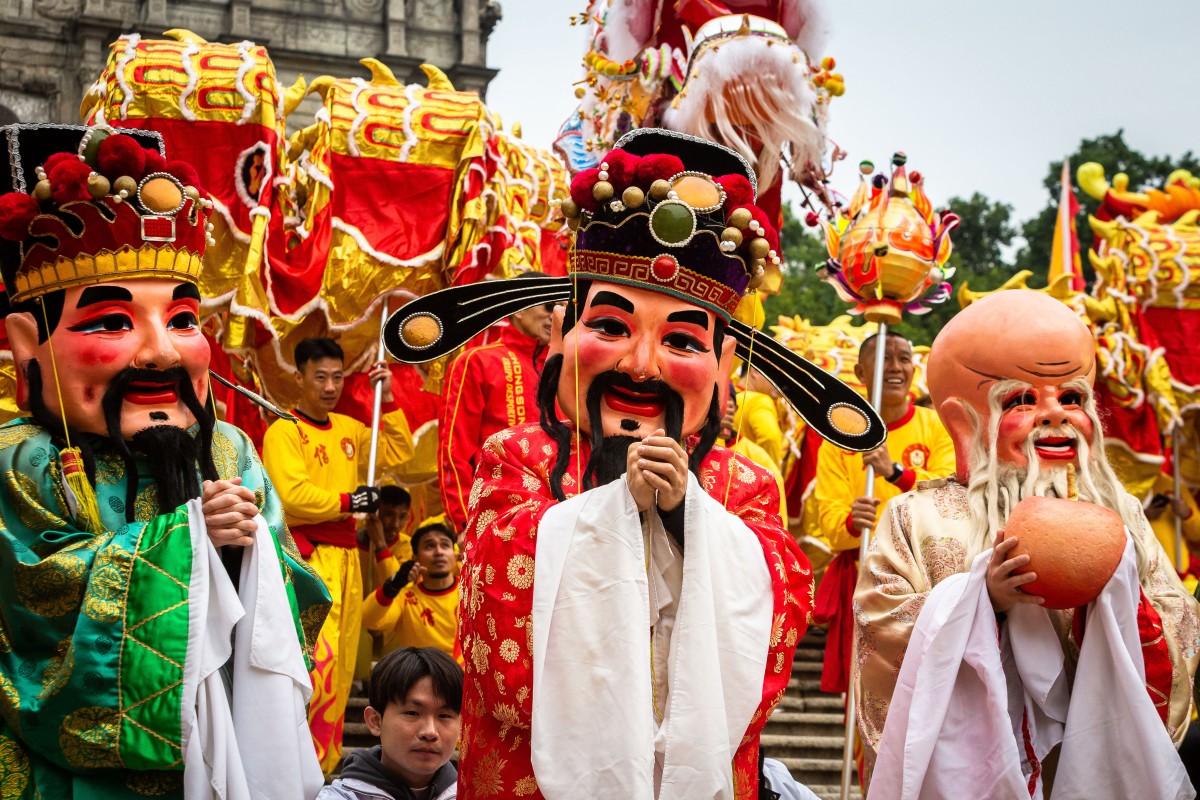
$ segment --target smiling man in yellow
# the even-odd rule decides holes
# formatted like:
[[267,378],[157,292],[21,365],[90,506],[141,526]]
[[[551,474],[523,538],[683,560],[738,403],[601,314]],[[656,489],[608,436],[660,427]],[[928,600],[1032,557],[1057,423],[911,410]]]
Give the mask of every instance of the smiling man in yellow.
[[[269,428],[264,438],[263,454],[266,470],[283,503],[286,521],[303,556],[325,582],[333,601],[314,654],[313,694],[308,717],[323,769],[328,776],[340,760],[343,716],[353,677],[361,626],[362,578],[353,513],[375,511],[379,503],[379,488],[362,484],[370,446],[370,428],[358,420],[332,412],[341,396],[343,385],[343,351],[332,339],[306,339],[296,346],[297,383],[302,396],[295,410],[299,423],[279,420]],[[382,382],[383,413],[380,428],[378,466],[383,470],[396,468],[413,455],[412,437],[404,415],[392,394],[390,369],[379,364],[370,372],[371,383]]]

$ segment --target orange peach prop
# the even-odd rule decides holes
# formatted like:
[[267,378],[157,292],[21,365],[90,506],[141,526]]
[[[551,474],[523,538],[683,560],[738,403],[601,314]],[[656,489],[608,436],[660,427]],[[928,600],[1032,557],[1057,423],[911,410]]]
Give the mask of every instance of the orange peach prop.
[[1044,597],[1046,609],[1066,609],[1085,605],[1095,599],[1114,573],[1122,558],[1126,537],[1123,521],[1115,511],[1092,503],[1045,497],[1030,497],[1021,501],[1009,516],[1005,529],[1006,536],[1016,536],[1019,542],[1012,555],[1029,554],[1030,562],[1021,572],[1036,572],[1037,579],[1021,588],[1027,593]]

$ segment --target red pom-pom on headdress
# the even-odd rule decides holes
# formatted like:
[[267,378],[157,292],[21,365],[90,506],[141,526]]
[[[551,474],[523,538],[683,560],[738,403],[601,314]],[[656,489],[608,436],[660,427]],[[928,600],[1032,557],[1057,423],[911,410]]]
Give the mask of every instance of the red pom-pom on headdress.
[[151,149],[145,149],[145,174],[167,171],[167,161],[157,150]]
[[613,185],[615,195],[620,196],[624,189],[637,183],[637,172],[641,157],[629,153],[621,149],[617,149],[612,151],[602,159],[602,164],[607,164],[608,181]]
[[194,167],[186,162],[178,160],[173,160],[166,163],[164,171],[178,179],[185,186],[189,185],[199,189],[201,188],[198,174]]
[[653,181],[659,179],[666,180],[679,173],[684,171],[684,164],[680,158],[671,154],[653,154],[642,157],[638,163],[637,174],[637,184],[643,188],[648,188]]
[[80,160],[76,154],[69,152],[59,152],[53,154],[47,158],[46,162],[42,165],[45,172],[48,174],[59,164],[70,161],[78,162]]
[[754,193],[752,185],[744,176],[736,174],[729,174],[715,178],[716,183],[726,192],[725,208],[730,209],[741,206],[751,206],[754,202]]
[[600,170],[597,168],[589,168],[576,174],[571,183],[570,190],[571,199],[582,209],[594,214],[596,208],[596,201],[592,193],[593,186],[599,181],[598,177]]
[[146,150],[132,137],[120,134],[107,136],[100,144],[97,153],[97,170],[111,181],[123,176],[128,176],[138,181],[144,176],[146,169]]
[[68,202],[92,199],[87,186],[88,179],[93,170],[87,163],[74,159],[60,161],[47,173],[52,189],[52,199],[60,205]]
[[36,215],[40,213],[40,208],[36,200],[31,196],[22,192],[13,192],[0,197],[0,237],[12,241],[23,241],[28,235],[28,227]]

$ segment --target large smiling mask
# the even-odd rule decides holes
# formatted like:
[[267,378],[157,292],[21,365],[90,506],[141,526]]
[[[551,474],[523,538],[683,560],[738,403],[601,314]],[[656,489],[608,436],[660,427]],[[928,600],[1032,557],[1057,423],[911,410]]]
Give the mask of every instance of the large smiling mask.
[[[1019,467],[1028,467],[1023,445],[1036,428],[1073,431],[1040,440],[1035,454],[1046,468],[1078,462],[1075,435],[1091,440],[1095,428],[1084,408],[1095,376],[1095,351],[1093,337],[1082,321],[1064,303],[1034,291],[1002,291],[976,301],[951,319],[936,337],[928,359],[927,379],[932,401],[954,442],[959,480],[967,480],[973,444],[996,424],[998,460]],[[999,419],[994,421],[989,397],[999,391]]]
[[545,374],[560,369],[554,398],[539,397],[545,419],[558,406],[567,420],[596,440],[617,436],[646,437],[659,427],[680,440],[698,432],[715,437],[724,403],[723,388],[735,355],[753,363],[818,433],[845,449],[864,451],[880,445],[886,432],[880,419],[856,392],[777,342],[732,318],[744,294],[761,283],[768,265],[778,265],[778,235],[756,201],[755,175],[741,155],[711,142],[659,129],[638,129],[624,136],[598,167],[577,173],[561,208],[576,236],[569,278],[539,276],[453,287],[418,299],[395,312],[385,327],[384,343],[396,359],[414,364],[448,354],[482,329],[525,307],[566,300],[565,310],[557,312],[551,351]]
[[102,399],[120,374],[131,368],[140,371],[120,385],[119,428],[125,440],[154,425],[187,428],[197,421],[193,410],[207,400],[210,349],[198,326],[200,295],[197,288],[211,202],[202,198],[194,170],[186,164],[165,160],[156,135],[76,126],[11,126],[0,128],[11,163],[0,189],[0,264],[13,309],[5,321],[19,375],[18,402],[24,408],[41,407],[75,431],[109,435]]

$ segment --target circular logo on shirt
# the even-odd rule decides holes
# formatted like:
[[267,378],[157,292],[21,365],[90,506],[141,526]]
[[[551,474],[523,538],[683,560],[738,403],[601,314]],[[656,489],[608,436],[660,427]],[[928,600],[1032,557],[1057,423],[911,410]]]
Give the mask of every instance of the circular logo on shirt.
[[920,469],[926,465],[931,452],[927,445],[916,443],[907,447],[904,451],[902,457],[902,462],[906,468]]
[[347,458],[353,460],[355,453],[355,446],[353,441],[348,437],[346,437],[341,440],[341,448]]

